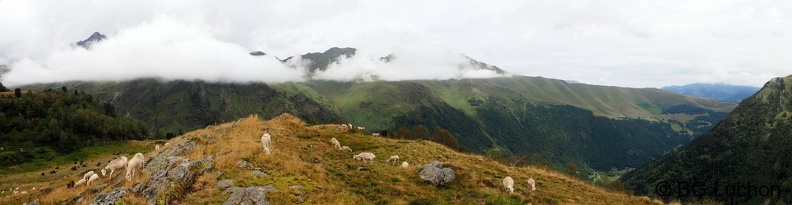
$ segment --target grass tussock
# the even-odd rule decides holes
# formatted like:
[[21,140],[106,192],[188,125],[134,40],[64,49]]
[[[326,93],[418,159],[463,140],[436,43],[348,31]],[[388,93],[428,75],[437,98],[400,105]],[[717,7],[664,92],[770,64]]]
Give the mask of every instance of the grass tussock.
[[[245,117],[237,123],[232,122],[186,133],[169,141],[165,148],[191,140],[199,142],[197,148],[181,155],[194,160],[213,155],[214,164],[213,171],[200,176],[187,190],[174,190],[175,194],[183,195],[182,204],[220,204],[230,196],[214,188],[219,180],[232,180],[237,187],[273,185],[277,190],[267,192],[267,198],[271,204],[478,204],[645,204],[655,204],[659,202],[620,193],[610,192],[556,172],[534,167],[509,167],[479,155],[459,153],[435,142],[398,140],[347,132],[337,132],[335,125],[323,125],[309,126],[291,115],[285,114],[267,121],[254,116]],[[419,167],[432,161],[439,161],[456,171],[456,180],[439,188],[421,181],[418,175]],[[61,202],[65,199],[79,196],[86,188],[65,190],[66,179],[50,179],[42,182],[56,188],[49,194],[36,196],[45,204]],[[269,128],[272,138],[270,155],[264,154],[260,140],[265,128]],[[365,151],[373,153],[377,156],[372,164],[353,160],[352,155]],[[500,184],[504,176],[510,176],[515,179],[515,194],[507,194]],[[410,168],[385,163],[390,155],[399,155],[401,160],[409,162]],[[354,152],[334,150],[329,141],[332,137],[338,139],[342,145],[349,146]],[[126,204],[141,204],[146,200],[132,194],[128,194],[120,201]],[[529,192],[526,181],[529,177],[537,181],[537,192]],[[0,197],[0,203],[23,201],[27,199],[12,199],[21,196]],[[144,172],[135,177],[137,182],[148,182],[150,173]],[[266,177],[257,177],[252,173],[256,168],[265,173]],[[73,172],[68,179],[77,179],[77,171]],[[132,187],[125,181],[116,186]],[[369,170],[357,171],[360,166],[366,166]],[[241,161],[248,163],[244,168],[239,166]],[[22,175],[15,178],[26,178],[32,175]],[[153,151],[146,154],[148,158],[153,155]],[[495,185],[490,188],[485,181]]]

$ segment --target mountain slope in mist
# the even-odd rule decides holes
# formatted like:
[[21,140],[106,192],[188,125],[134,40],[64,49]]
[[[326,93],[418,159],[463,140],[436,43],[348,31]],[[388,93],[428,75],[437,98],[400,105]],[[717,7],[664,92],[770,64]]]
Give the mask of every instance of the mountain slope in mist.
[[[792,202],[792,195],[788,194],[792,187],[792,158],[788,157],[792,150],[792,96],[792,76],[774,78],[765,84],[761,90],[752,96],[743,100],[737,108],[715,128],[681,148],[623,176],[624,183],[637,194],[658,196],[656,186],[663,182],[671,183],[666,195],[658,195],[665,199],[681,199],[687,201],[706,199],[714,199],[728,203],[765,204],[779,204]],[[741,196],[726,192],[732,185],[758,188],[762,186],[779,188],[783,192],[764,196],[748,191],[740,192]],[[708,188],[695,195],[675,194],[680,192],[677,182],[700,183]]]

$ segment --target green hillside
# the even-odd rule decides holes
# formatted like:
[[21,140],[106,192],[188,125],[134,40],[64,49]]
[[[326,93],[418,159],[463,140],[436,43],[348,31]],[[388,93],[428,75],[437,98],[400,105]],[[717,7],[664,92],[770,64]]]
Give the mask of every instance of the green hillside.
[[[667,199],[680,199],[684,201],[692,201],[710,199],[731,203],[763,204],[780,204],[792,202],[792,196],[789,191],[792,187],[792,158],[788,157],[792,150],[792,96],[792,76],[772,79],[757,93],[741,102],[735,110],[715,128],[680,149],[623,176],[624,183],[637,194],[650,195]],[[690,183],[699,182],[708,187],[696,194],[679,194],[678,183]],[[741,192],[727,193],[726,189],[734,186],[754,187],[755,190],[765,187],[768,192],[751,192],[749,188]],[[655,186],[664,182],[670,182],[670,189],[660,189],[660,194]]]
[[457,137],[464,150],[498,157],[536,155],[558,167],[570,162],[598,170],[638,166],[680,145],[717,124],[735,105],[720,101],[690,97],[654,89],[637,89],[567,83],[559,80],[536,77],[515,76],[485,79],[353,82],[311,81],[300,83],[260,84],[231,84],[178,81],[162,82],[151,79],[112,83],[76,82],[29,86],[32,90],[65,86],[95,94],[100,102],[108,101],[123,113],[150,123],[156,135],[177,134],[185,130],[201,128],[214,123],[238,119],[247,113],[255,113],[265,117],[273,117],[279,113],[289,112],[312,124],[341,122],[366,127],[368,132],[392,133],[399,127],[411,128],[421,125],[446,128]]
[[[96,103],[88,93],[70,92],[66,89],[59,89],[40,92],[0,93],[0,168],[0,174],[17,171],[32,167],[36,167],[61,155],[71,153],[83,147],[134,139],[143,139],[149,136],[148,128],[144,122],[134,119],[117,115],[109,104],[101,105]],[[29,162],[36,162],[32,165],[21,167],[17,166]]]

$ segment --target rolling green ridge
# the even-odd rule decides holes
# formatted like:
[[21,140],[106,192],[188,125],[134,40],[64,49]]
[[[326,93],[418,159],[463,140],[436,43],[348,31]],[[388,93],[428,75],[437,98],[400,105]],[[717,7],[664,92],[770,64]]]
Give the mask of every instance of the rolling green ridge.
[[[638,89],[566,83],[560,80],[537,77],[517,76],[485,79],[356,82],[312,81],[299,83],[257,84],[237,84],[178,81],[162,82],[151,79],[104,83],[88,82],[73,82],[28,86],[24,89],[39,89],[64,86],[94,93],[99,101],[109,101],[121,112],[150,123],[155,134],[178,133],[219,122],[235,120],[252,112],[270,118],[284,112],[289,112],[311,123],[346,123],[366,127],[368,132],[392,131],[400,127],[412,128],[418,125],[439,126],[447,129],[455,135],[464,149],[477,153],[488,153],[502,156],[539,154],[542,158],[558,166],[570,162],[599,170],[637,166],[690,141],[694,137],[712,127],[736,105],[731,103],[685,96],[655,89]],[[684,104],[689,109],[677,109]]]
[[[708,199],[731,203],[761,204],[778,204],[782,201],[788,204],[792,201],[792,196],[789,191],[792,187],[792,159],[788,156],[792,151],[792,95],[792,76],[772,79],[757,93],[741,102],[739,106],[713,129],[681,148],[621,177],[627,187],[639,194],[656,196],[666,200],[679,199],[689,202]],[[762,196],[757,194],[731,198],[725,192],[725,185],[759,186],[776,187],[783,192]],[[677,182],[685,182],[689,183],[700,182],[709,187],[698,194],[687,196],[676,194],[680,189],[675,186]],[[667,196],[658,196],[655,186],[662,182],[670,182],[672,188]],[[720,191],[713,188],[720,187]]]

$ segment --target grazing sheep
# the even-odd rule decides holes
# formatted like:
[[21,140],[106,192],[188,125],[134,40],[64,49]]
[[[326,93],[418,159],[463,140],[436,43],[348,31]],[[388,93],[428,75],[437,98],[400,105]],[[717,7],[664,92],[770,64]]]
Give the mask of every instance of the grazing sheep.
[[114,172],[114,170],[122,168],[126,166],[128,162],[128,161],[127,157],[123,156],[120,156],[120,157],[114,160],[113,160],[101,170],[102,176],[105,176],[108,169],[110,171],[109,177],[111,180]]
[[394,164],[398,163],[399,159],[399,156],[397,155],[393,155],[395,156],[390,156],[390,158],[386,160],[386,163],[390,163],[396,165]]
[[408,168],[409,167],[409,163],[405,161],[403,162],[402,163],[401,167],[404,168]]
[[14,195],[18,194],[18,191],[13,191],[13,193]]
[[21,191],[20,194],[27,194],[27,191]]
[[536,191],[535,182],[536,181],[532,178],[529,178],[527,181],[528,184],[531,188],[531,192],[532,192]]
[[88,180],[87,181],[87,185],[89,185],[89,187],[92,182],[97,180],[98,178],[99,180],[99,176],[96,174],[92,174]]
[[514,180],[509,176],[508,176],[503,179],[503,185],[505,189],[506,187],[507,192],[511,194],[513,193],[514,189],[513,184],[514,186]]
[[365,127],[358,127],[356,128],[360,131],[364,131],[365,129]]
[[94,175],[95,173],[94,171],[90,171],[86,173],[85,173],[83,177],[84,179],[88,180],[90,176]]
[[158,144],[156,145],[155,146],[155,150],[158,151],[160,150],[160,145]]
[[376,157],[373,153],[367,152],[363,152],[361,153],[353,156],[353,159],[363,161],[365,162],[367,160],[371,162],[369,163],[373,163],[374,158]]
[[332,138],[330,141],[334,148],[339,150],[343,150],[341,146],[339,141],[335,138]]
[[381,134],[379,133],[372,133],[372,136],[378,136]]
[[67,184],[67,189],[70,189],[75,187],[75,183],[73,180],[71,181]]
[[263,146],[265,154],[268,155],[269,155],[271,151],[270,148],[271,136],[268,131],[268,128],[266,128],[264,133],[261,138],[261,142]]
[[342,145],[341,150],[345,150],[349,152],[352,152],[352,149],[350,147],[346,146],[343,146]]
[[133,158],[129,160],[128,165],[127,163],[125,178],[126,176],[127,181],[131,181],[138,169],[142,169],[144,161],[144,157],[142,153],[136,153]]
[[74,185],[74,187],[77,187],[86,183],[87,180],[85,179],[81,179],[77,181]]

